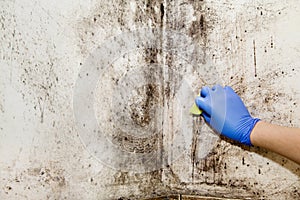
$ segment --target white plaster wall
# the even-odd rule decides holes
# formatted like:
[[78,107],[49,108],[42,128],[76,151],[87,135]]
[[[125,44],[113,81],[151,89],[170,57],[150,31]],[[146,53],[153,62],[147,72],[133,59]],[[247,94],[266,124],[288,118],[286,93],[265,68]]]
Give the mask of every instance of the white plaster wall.
[[[193,118],[188,114],[188,110],[200,88],[205,84],[212,85],[217,83],[231,86],[242,96],[252,115],[277,124],[299,127],[300,121],[299,99],[300,51],[300,3],[296,1],[159,1],[56,1],[52,0],[32,1],[25,0],[5,1],[0,2],[0,113],[0,199],[137,199],[172,194],[189,194],[228,198],[298,199],[300,195],[300,166],[274,153],[257,148],[246,148],[216,135],[198,118]],[[83,126],[80,121],[91,122],[84,110],[86,96],[77,101],[76,84],[80,80],[87,80],[87,88],[96,87],[92,95],[95,99],[93,106],[100,132],[89,130],[89,124]],[[110,56],[116,58],[99,72],[91,70],[89,76],[99,80],[90,86],[83,69],[91,59],[101,65],[102,60],[109,60]],[[139,44],[138,48],[128,47],[126,41],[130,37],[123,33],[135,33],[133,44]],[[111,151],[110,146],[118,146],[127,156],[122,158],[117,151]],[[104,134],[110,141],[107,146],[100,144],[102,138],[96,134]],[[107,55],[97,53],[97,48],[108,48]],[[151,41],[151,33],[139,31],[158,30]],[[145,105],[149,107],[150,119],[146,117]],[[126,46],[124,54],[117,51]],[[147,161],[141,159],[147,158],[149,152],[152,157]],[[149,91],[154,95],[149,99]],[[132,166],[128,171],[124,166]],[[102,161],[109,158],[111,162]]]

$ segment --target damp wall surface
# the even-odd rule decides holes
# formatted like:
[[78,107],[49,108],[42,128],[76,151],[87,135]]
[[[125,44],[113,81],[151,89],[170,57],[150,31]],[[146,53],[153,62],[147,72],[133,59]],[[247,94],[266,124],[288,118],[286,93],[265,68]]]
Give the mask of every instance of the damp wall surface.
[[273,123],[293,127],[300,127],[300,80],[300,37],[300,5],[298,1],[181,1],[156,0],[152,1],[99,1],[44,0],[38,1],[16,0],[12,1],[0,1],[0,164],[0,199],[138,199],[174,195],[174,199],[194,199],[188,195],[220,198],[257,199],[298,199],[300,195],[300,166],[276,154],[260,148],[242,146],[217,135],[204,123],[203,118],[189,116],[189,109],[202,86],[218,84],[232,86],[245,102],[252,115]]

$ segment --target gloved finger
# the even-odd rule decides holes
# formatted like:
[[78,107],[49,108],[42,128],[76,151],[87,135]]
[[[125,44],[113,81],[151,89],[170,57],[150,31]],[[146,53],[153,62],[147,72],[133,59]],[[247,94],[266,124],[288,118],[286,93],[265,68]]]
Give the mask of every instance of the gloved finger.
[[210,124],[210,119],[211,119],[209,115],[205,112],[201,112],[203,113],[201,114],[204,118],[207,123]]
[[215,84],[212,88],[212,91],[214,91],[218,89],[222,89],[222,86],[218,84],[216,86]]
[[233,87],[227,86],[225,86],[224,89],[234,93],[236,92],[231,88]]
[[204,86],[204,88],[203,86],[200,93],[201,97],[206,97],[209,93],[210,88],[208,86]]
[[195,102],[199,109],[205,112],[210,115],[211,115],[211,108],[210,106],[207,98],[199,97],[198,96],[195,100]]

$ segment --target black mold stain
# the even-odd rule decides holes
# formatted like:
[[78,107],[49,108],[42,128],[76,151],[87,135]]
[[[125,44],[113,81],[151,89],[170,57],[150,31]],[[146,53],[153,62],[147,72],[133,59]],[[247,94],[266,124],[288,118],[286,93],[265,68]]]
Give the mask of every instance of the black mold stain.
[[174,97],[176,94],[176,93],[180,86],[183,76],[180,72],[181,71],[183,71],[183,68],[179,68],[179,66],[176,66],[174,62],[174,56],[176,56],[172,53],[168,53],[165,57],[166,63],[166,69],[164,69],[168,72],[168,76],[164,78],[167,80],[167,81],[164,86],[165,86],[164,89],[165,92],[164,97],[171,101]]
[[[253,95],[252,101],[253,100],[255,101],[251,104],[248,102],[244,102],[248,105],[252,105],[249,107],[249,111],[256,111],[259,106],[263,111],[261,112],[272,113],[277,113],[271,118],[267,119],[268,121],[273,122],[278,122],[282,121],[284,122],[289,121],[292,125],[292,118],[294,111],[295,107],[294,102],[298,102],[294,99],[296,97],[286,93],[284,89],[275,88],[271,87],[278,82],[286,80],[286,77],[291,76],[292,68],[291,66],[291,72],[288,71],[282,71],[282,68],[279,67],[261,74],[257,74],[256,79],[251,80],[251,82],[246,78],[244,73],[238,73],[231,77],[226,85],[230,85],[243,99],[245,94]],[[284,112],[277,112],[278,105],[285,105],[287,109],[285,110],[292,110],[292,113]],[[257,89],[260,92],[254,92],[253,88]],[[248,86],[251,85],[251,87]],[[288,99],[288,101],[285,100]]]
[[[159,103],[161,99],[167,99],[167,101],[162,101],[169,103],[176,93],[181,81],[182,77],[179,72],[180,69],[175,68],[173,59],[174,55],[170,54],[166,55],[166,66],[169,68],[168,73],[168,77],[163,77],[161,68],[153,65],[160,65],[157,60],[157,55],[163,56],[161,51],[156,49],[145,49],[145,61],[149,66],[144,75],[146,85],[138,90],[143,100],[141,104],[136,104],[134,103],[129,106],[130,116],[135,125],[141,127],[147,127],[150,123],[153,116],[153,112],[155,112],[155,105]],[[137,2],[137,7],[135,15],[135,21],[137,25],[142,24],[147,24],[150,18],[152,22],[151,26],[155,28],[163,26],[163,21],[168,19],[168,12],[171,7],[165,5],[163,1],[145,1],[143,2]],[[203,41],[206,41],[207,32],[207,18],[204,11],[202,11],[202,7],[198,3],[194,3],[194,8],[196,11],[196,15],[197,19],[190,29],[192,37],[199,38],[203,38],[200,43],[203,44]],[[117,14],[118,15],[117,20],[122,29],[128,29],[126,22],[126,17],[125,12],[128,7],[127,2],[120,2],[120,5],[117,5],[118,9]],[[100,20],[97,20],[101,17],[100,10],[96,10],[92,16],[90,21],[87,20],[88,29],[83,32],[87,35],[95,32],[94,28],[97,28]],[[120,133],[120,137],[115,139],[116,141],[128,144],[136,144],[136,139],[125,136],[127,134],[116,131],[116,133]],[[129,148],[129,151],[136,151],[141,152],[143,147],[134,147],[134,145]],[[167,47],[171,38],[166,38]],[[146,147],[145,151],[149,151],[152,147]],[[84,40],[88,40],[89,36],[86,36]],[[173,28],[178,29],[178,25]],[[154,84],[158,82],[160,86]],[[152,142],[152,139],[148,140]],[[141,142],[141,143],[146,143],[148,142]],[[140,146],[145,146],[144,144]]]
[[[205,63],[206,56],[202,52],[208,52],[209,44],[208,37],[213,25],[211,12],[214,8],[204,9],[204,1],[196,1],[185,2],[179,5],[170,1],[167,5],[160,1],[143,1],[138,4],[135,19],[136,26],[147,24],[150,18],[152,22],[150,26],[154,28],[163,26],[180,31],[187,34],[195,40],[195,43],[199,44],[200,48],[192,54],[196,57],[202,56],[204,57],[201,61]],[[135,125],[141,127],[146,127],[150,124],[152,111],[151,107],[161,103],[162,99],[166,100],[168,108],[172,108],[171,102],[177,90],[181,80],[180,73],[183,67],[177,67],[175,56],[168,52],[165,58],[166,66],[158,67],[163,65],[157,60],[158,56],[163,56],[161,51],[154,48],[144,50],[145,55],[144,62],[150,66],[145,72],[144,77],[146,84],[138,90],[143,99],[143,103],[139,104],[132,104],[129,110],[131,110],[130,116]],[[246,191],[253,196],[264,194],[261,191],[251,188],[251,184],[245,179],[237,180],[233,178],[227,182],[224,177],[232,167],[231,163],[226,161],[226,148],[219,145],[208,155],[206,159],[199,161],[195,160],[198,145],[196,141],[199,133],[194,132],[191,150],[191,162],[194,168],[193,176],[199,186],[204,185],[218,186],[226,188]],[[137,184],[139,190],[147,194],[153,193],[153,196],[161,191],[157,186],[164,188],[161,184],[161,170],[156,172],[147,174],[135,174],[125,173],[117,174],[115,180],[115,185],[124,185]],[[141,153],[154,151],[162,140],[162,134],[158,133],[152,137],[144,138],[137,138],[130,136],[126,133],[116,130],[114,137],[115,142],[127,151]],[[243,95],[251,90],[244,74],[232,75],[231,82],[239,95]],[[190,24],[186,24],[178,12],[180,6],[185,4],[189,4],[193,7],[196,20]],[[282,101],[279,99],[289,97],[285,94],[279,98],[274,91],[263,92],[264,97],[262,104],[270,107],[269,112],[274,111],[271,105]],[[254,73],[258,77],[257,82],[254,86],[269,91],[268,80],[272,80],[272,75],[256,74],[256,68]],[[173,171],[171,166],[167,166],[166,172],[171,178],[172,185],[179,185],[190,193],[197,192],[188,190]],[[125,10],[121,10],[116,13],[119,19],[119,25],[123,28],[129,28],[126,23]],[[92,23],[99,23],[97,15],[93,15],[90,20]],[[171,45],[171,38],[162,38],[167,45]],[[241,168],[251,166],[243,159]],[[278,71],[278,77],[285,76],[287,72]],[[169,72],[167,77],[163,77],[163,69]],[[166,191],[173,191],[177,189],[169,187]],[[275,46],[271,37],[271,49]],[[253,41],[254,46],[253,53],[256,54],[255,49],[255,41]],[[92,27],[88,32],[95,33]],[[240,170],[238,166],[233,166],[234,169]],[[299,195],[299,191],[295,190],[295,195]],[[260,184],[256,182],[252,185],[256,186]],[[129,5],[123,2],[125,7]],[[99,9],[97,13],[102,12]],[[125,199],[124,196],[119,198]],[[172,116],[172,109],[170,111]]]
[[[162,54],[162,50],[158,48],[160,48],[159,46],[156,50],[156,48],[149,48],[145,49],[145,58],[144,58],[146,63],[149,64],[161,64],[159,63],[158,63],[157,56],[160,54]],[[148,67],[152,69],[149,70],[156,70],[152,68],[151,67],[155,66],[153,65],[154,66],[150,66]],[[150,75],[152,75],[151,73]]]
[[[196,163],[197,169],[201,171],[201,176],[204,176],[205,173],[210,173],[222,175],[222,170],[227,168],[224,166],[228,165],[224,162],[223,161],[223,156],[224,156],[226,152],[222,150],[225,150],[220,148],[221,146],[218,144],[210,153],[205,159],[201,160]],[[222,178],[220,177],[213,177],[218,179],[214,180],[214,182],[219,182],[218,178]]]
[[[22,171],[17,172],[14,176],[7,180],[9,184],[7,184],[3,191],[7,194],[12,191],[17,192],[17,189],[21,188],[25,190],[37,190],[41,188],[51,191],[54,193],[60,193],[65,189],[67,184],[68,184],[67,178],[65,176],[65,170],[62,169],[50,162],[45,167],[31,168],[26,169]],[[31,180],[32,181],[29,186],[27,180]],[[17,193],[14,194],[17,195]]]
[[161,19],[161,24],[163,25],[164,14],[165,14],[164,8],[164,4],[162,2],[160,5]]
[[[166,26],[167,28],[181,32],[191,37],[194,41],[193,42],[199,47],[194,49],[194,52],[191,53],[191,61],[195,61],[197,63],[202,64],[206,64],[206,59],[207,50],[209,47],[208,41],[208,37],[214,26],[216,19],[215,11],[211,8],[206,8],[206,3],[202,1],[191,1],[179,3],[175,1],[170,1],[172,2],[168,2],[168,5],[165,10],[166,20]],[[193,12],[193,17],[196,19],[192,21],[187,24],[187,18],[188,12]],[[197,66],[192,66],[195,67],[195,71],[197,70]],[[167,42],[170,39],[166,38]],[[192,9],[189,9],[191,5]]]
[[202,119],[198,116],[194,116],[193,119],[193,134],[191,150],[191,154],[192,172],[192,180],[194,180],[194,171],[196,163],[197,158],[196,157],[198,150],[199,146],[198,145],[198,140],[200,132],[199,127],[201,127],[201,121]]
[[274,48],[274,45],[273,36],[271,36],[270,48]]
[[208,40],[207,35],[208,37],[207,29],[208,27],[205,15],[206,14],[202,14],[200,10],[200,14],[195,17],[197,17],[196,21],[193,21],[189,29],[188,34],[197,41],[200,43],[204,51],[205,55],[203,55],[203,61],[205,64],[206,54],[205,48],[206,50],[208,43],[207,45]]
[[174,183],[180,183],[181,185],[185,185],[185,183],[181,182],[181,181],[178,175],[173,171],[172,166],[168,165],[166,165],[164,169],[164,175]]
[[[114,177],[114,181],[112,185],[110,186],[121,185],[129,185],[138,184],[136,189],[137,189],[142,193],[131,198],[133,199],[142,199],[153,196],[157,196],[166,195],[163,191],[164,191],[165,187],[162,182],[161,178],[162,174],[162,170],[157,170],[155,171],[144,173],[140,173],[124,172],[120,171],[116,172],[113,176]],[[123,199],[125,197],[119,197]]]
[[159,93],[159,92],[156,85],[149,83],[145,85],[138,91],[139,95],[144,99],[140,102],[142,103],[136,104],[134,103],[130,105],[131,111],[131,118],[134,122],[137,125],[143,127],[147,126],[153,118],[154,116],[150,113],[154,106],[158,103]]
[[[150,1],[152,0],[146,0],[146,1],[138,3],[139,10],[137,10],[135,17],[135,21],[137,24],[142,23],[147,23],[150,18],[153,24],[153,27],[162,27],[165,14],[165,5],[162,3],[165,3],[161,0],[156,0]],[[160,11],[161,12],[157,12],[155,11],[156,9]]]
[[200,29],[201,33],[200,34],[201,36],[205,36],[207,27],[206,28],[206,23],[204,19],[204,15],[202,14],[201,13],[200,22]]
[[120,130],[114,133],[112,142],[114,143],[123,150],[127,152],[138,153],[150,153],[154,151],[158,150],[158,134],[162,134],[160,133],[155,133],[148,137],[142,138],[144,137],[136,137]]
[[257,77],[257,70],[256,67],[257,69],[256,65],[256,61],[257,63],[256,58],[256,49],[255,40],[253,40],[253,52],[254,66],[254,76]]

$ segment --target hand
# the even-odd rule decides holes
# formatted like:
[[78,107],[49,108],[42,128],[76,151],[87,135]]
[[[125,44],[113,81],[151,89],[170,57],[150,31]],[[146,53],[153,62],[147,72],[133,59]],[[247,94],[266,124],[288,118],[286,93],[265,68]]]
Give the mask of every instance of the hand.
[[239,142],[246,145],[251,146],[250,135],[253,129],[256,124],[260,119],[254,118],[251,117],[247,109],[239,96],[234,92],[232,88],[228,86],[222,87],[220,85],[216,85],[211,89],[206,86],[201,89],[200,96],[196,98],[195,102],[198,107],[203,111],[202,115],[207,123],[214,129],[221,134],[229,138]]

